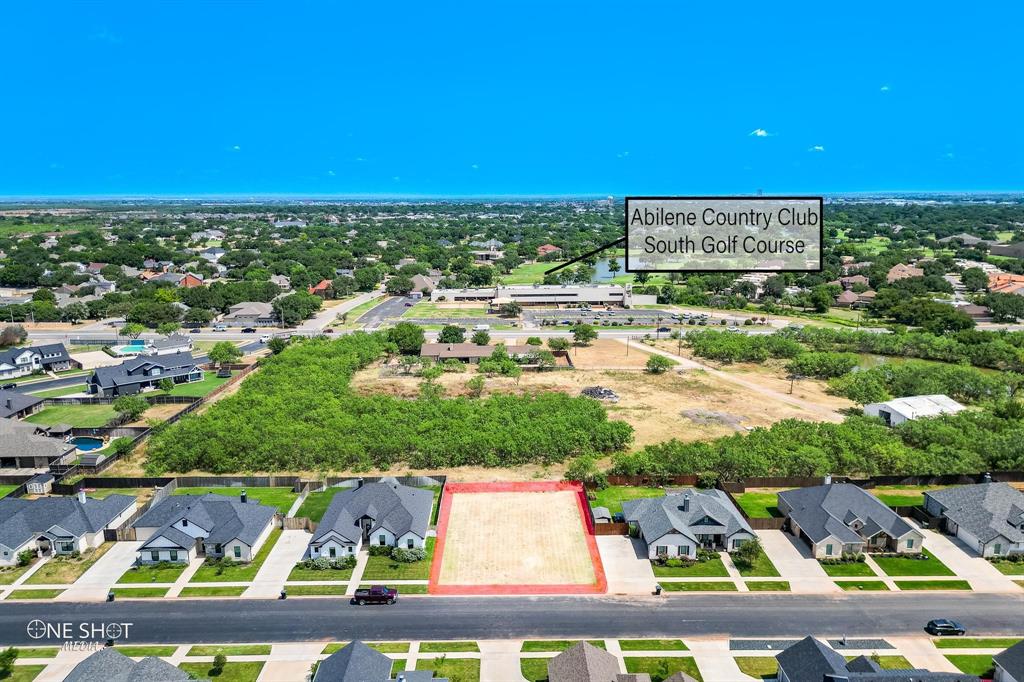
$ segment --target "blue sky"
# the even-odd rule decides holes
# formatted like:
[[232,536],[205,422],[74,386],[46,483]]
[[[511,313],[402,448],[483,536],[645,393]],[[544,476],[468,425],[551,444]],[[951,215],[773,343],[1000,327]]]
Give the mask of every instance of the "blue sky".
[[469,3],[151,3],[7,3],[1,10],[0,195],[199,195],[203,194],[468,195],[662,194],[930,190],[1024,190],[1024,55],[1019,46],[1024,4],[902,3],[740,3],[714,10],[719,3],[485,2]]

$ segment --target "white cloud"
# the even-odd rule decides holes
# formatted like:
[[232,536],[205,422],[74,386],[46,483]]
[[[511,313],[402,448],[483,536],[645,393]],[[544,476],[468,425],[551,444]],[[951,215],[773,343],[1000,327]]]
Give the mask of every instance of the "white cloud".
[[327,175],[332,177],[336,176],[336,174],[334,170],[328,170],[327,173]]
[[364,162],[367,160],[363,157],[356,157],[354,160],[357,162]]
[[470,165],[473,170],[477,170],[479,169],[479,165],[474,163],[474,164]]
[[883,85],[880,87],[880,91],[882,92],[886,92],[890,91],[890,86],[888,85]]
[[813,152],[824,152],[825,150],[824,146],[822,145],[814,145],[808,149],[808,151]]
[[757,128],[749,133],[748,136],[761,137],[768,137],[773,135],[762,128]]
[[622,159],[620,158],[625,158],[629,156],[631,152],[627,151],[624,151],[617,154],[616,157]]
[[955,156],[953,152],[947,152],[944,154],[944,158],[948,159],[952,159],[956,157]]
[[237,152],[237,151],[241,151],[241,149],[240,145],[236,145],[238,144],[232,146],[231,150]]
[[398,175],[392,177],[392,180],[396,182],[400,181],[400,176],[396,176]]

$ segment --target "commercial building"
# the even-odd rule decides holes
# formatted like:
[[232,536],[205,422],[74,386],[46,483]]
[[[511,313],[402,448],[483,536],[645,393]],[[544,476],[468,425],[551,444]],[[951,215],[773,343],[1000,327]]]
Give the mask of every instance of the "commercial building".
[[500,285],[493,287],[449,289],[436,289],[431,292],[431,300],[453,302],[482,301],[495,308],[507,303],[517,303],[523,306],[583,306],[587,305],[612,306],[628,308],[638,305],[650,305],[658,303],[656,295],[634,294],[631,285],[538,285]]

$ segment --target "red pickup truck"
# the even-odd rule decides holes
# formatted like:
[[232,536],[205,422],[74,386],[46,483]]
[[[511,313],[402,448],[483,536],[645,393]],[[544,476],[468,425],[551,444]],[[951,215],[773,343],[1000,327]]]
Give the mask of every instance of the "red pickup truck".
[[353,597],[352,601],[358,605],[375,604],[386,604],[390,605],[395,603],[398,597],[398,590],[380,585],[376,585],[369,588],[357,589]]

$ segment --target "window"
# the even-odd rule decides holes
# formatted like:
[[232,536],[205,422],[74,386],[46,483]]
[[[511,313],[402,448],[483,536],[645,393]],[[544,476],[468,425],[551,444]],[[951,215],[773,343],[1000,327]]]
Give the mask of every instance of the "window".
[[909,538],[906,542],[906,548],[911,550],[914,546],[914,540]]
[[996,543],[993,548],[993,554],[998,555],[1002,553],[1002,546],[1000,543]]
[[217,554],[221,554],[223,553],[223,549],[221,544],[216,544],[214,548],[214,553]]
[[679,556],[689,556],[690,552],[690,545],[682,545],[677,547],[677,551]]
[[188,520],[184,518],[183,518],[181,522],[182,527],[188,527]]
[[383,546],[386,545],[386,535],[382,534],[381,533],[378,537],[379,545]]
[[157,563],[160,559],[158,551],[152,551],[151,554],[151,560]]
[[329,548],[329,556],[333,559],[336,555],[336,548],[332,546],[332,547]]
[[178,554],[177,550],[172,550],[169,552],[170,556],[170,560],[173,561],[177,561],[178,559]]
[[742,546],[742,545],[745,541],[745,539],[733,539],[731,545],[732,543],[732,549],[737,549]]
[[234,557],[236,558],[240,558],[241,556],[241,547],[235,544],[234,549]]
[[656,546],[656,555],[663,556],[661,555],[666,555],[667,557],[667,546]]
[[833,553],[833,545],[831,544],[827,544],[825,548],[825,552],[826,556],[831,556]]
[[414,547],[414,541],[412,538],[408,538],[410,539],[407,539],[407,548],[409,549],[413,549]]
[[58,543],[58,548],[60,552],[70,553],[74,551],[74,543],[70,542],[63,541]]

